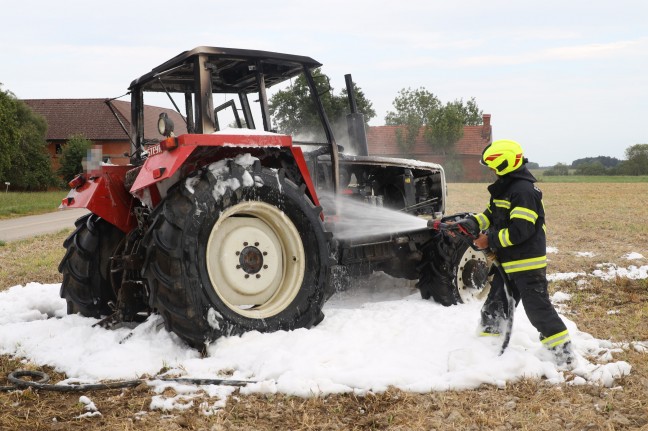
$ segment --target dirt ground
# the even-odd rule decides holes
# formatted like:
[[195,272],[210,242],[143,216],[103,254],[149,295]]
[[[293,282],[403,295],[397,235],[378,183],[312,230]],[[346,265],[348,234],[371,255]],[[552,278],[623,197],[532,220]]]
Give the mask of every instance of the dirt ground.
[[[551,385],[542,380],[524,380],[501,387],[483,386],[474,390],[413,394],[394,389],[361,397],[349,394],[306,399],[282,395],[260,395],[244,396],[236,393],[228,399],[225,408],[210,416],[202,415],[197,403],[186,411],[153,411],[149,409],[152,394],[147,387],[92,392],[87,394],[97,406],[102,416],[82,417],[85,405],[78,400],[81,394],[26,390],[0,392],[0,430],[326,430],[629,430],[648,429],[648,355],[629,346],[613,358],[631,363],[632,371],[612,388],[593,385],[575,386],[567,384]],[[549,244],[559,251],[550,255],[549,272],[592,272],[598,263],[614,263],[622,267],[637,263],[620,258],[633,251],[648,256],[645,204],[648,193],[648,183],[624,184],[552,184],[539,184],[545,194]],[[559,290],[573,295],[564,312],[584,331],[600,339],[630,343],[648,340],[648,280],[616,279],[608,281],[595,278],[585,291],[573,280],[550,283],[551,293]],[[482,210],[488,199],[484,184],[450,184],[448,212]],[[6,356],[0,356],[0,376],[19,368],[31,367],[49,373],[54,383],[66,377],[53,370],[23,363],[20,359]],[[36,258],[32,246],[1,250],[3,260]],[[54,282],[58,275],[54,264],[50,271],[40,267],[36,281]],[[44,241],[60,244],[65,234],[47,236]],[[3,287],[21,283],[10,277],[1,279]],[[583,259],[578,252],[594,252],[594,258]],[[648,259],[643,259],[638,265],[647,265]],[[611,315],[609,310],[621,310]]]

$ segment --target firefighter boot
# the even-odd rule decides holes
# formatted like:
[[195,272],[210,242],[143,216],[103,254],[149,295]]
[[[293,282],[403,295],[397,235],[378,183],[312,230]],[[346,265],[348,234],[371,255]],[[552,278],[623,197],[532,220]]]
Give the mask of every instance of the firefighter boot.
[[478,330],[478,336],[498,336],[503,332],[504,324],[506,320],[506,316],[502,304],[498,302],[492,302],[489,304],[485,304],[481,311],[481,315],[480,324]]
[[543,345],[549,349],[553,353],[556,363],[560,367],[565,367],[571,369],[574,362],[575,364],[575,358],[569,332],[565,330],[548,337],[545,337],[540,333],[540,339]]
[[554,356],[557,366],[563,368],[572,369],[576,362],[571,341],[568,341],[564,343],[550,348]]
[[482,317],[478,329],[478,335],[483,337],[498,336],[502,334],[505,323],[505,319],[502,315],[495,316],[482,313]]

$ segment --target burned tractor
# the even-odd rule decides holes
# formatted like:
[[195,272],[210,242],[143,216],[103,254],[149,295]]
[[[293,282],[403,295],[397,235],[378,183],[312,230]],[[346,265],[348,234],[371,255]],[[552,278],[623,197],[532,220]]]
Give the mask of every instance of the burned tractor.
[[[122,166],[102,164],[76,177],[62,206],[87,208],[90,213],[76,221],[76,228],[64,243],[67,252],[58,267],[63,277],[60,295],[67,301],[68,312],[99,318],[107,325],[142,320],[152,313],[160,313],[167,329],[198,349],[220,337],[253,330],[271,331],[313,327],[323,319],[322,306],[336,289],[348,285],[355,277],[378,271],[417,281],[422,296],[450,306],[484,291],[486,258],[459,241],[425,228],[350,238],[336,237],[336,225],[348,221],[337,207],[335,195],[427,219],[444,217],[446,198],[445,173],[440,165],[410,160],[368,156],[362,116],[357,112],[350,75],[346,75],[350,106],[348,134],[341,138],[354,154],[348,153],[338,142],[320,97],[322,89],[312,72],[322,65],[309,57],[240,49],[199,47],[176,56],[131,83],[130,164]],[[287,135],[274,131],[267,94],[302,75],[310,91],[310,101],[320,120],[319,130]],[[161,112],[153,119],[145,106],[151,106],[167,98],[177,113]],[[159,135],[152,138],[147,130],[157,122]]]

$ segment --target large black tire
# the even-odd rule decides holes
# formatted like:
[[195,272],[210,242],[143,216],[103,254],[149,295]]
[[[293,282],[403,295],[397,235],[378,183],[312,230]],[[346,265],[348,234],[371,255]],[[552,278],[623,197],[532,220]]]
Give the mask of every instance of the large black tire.
[[435,236],[422,247],[423,257],[422,263],[419,267],[419,279],[416,285],[424,299],[433,299],[443,305],[448,306],[467,302],[471,300],[482,300],[486,298],[490,285],[487,281],[490,266],[487,260],[485,253],[473,250],[464,240],[457,236],[453,237],[439,233]]
[[260,166],[258,162],[247,169],[231,161],[227,167],[217,163],[170,189],[165,200],[152,214],[152,223],[144,238],[147,253],[143,274],[150,288],[150,306],[162,315],[167,329],[175,333],[193,347],[200,348],[224,335],[232,335],[254,330],[264,332],[309,327],[321,322],[329,262],[329,247],[320,216],[321,208],[314,206],[303,190],[279,173]]
[[98,318],[113,313],[110,304],[115,302],[116,296],[110,281],[110,259],[124,235],[119,229],[94,214],[89,214],[78,219],[75,223],[76,229],[65,241],[63,245],[67,249],[58,269],[63,276],[60,294],[67,302],[67,314],[79,313],[85,316]]

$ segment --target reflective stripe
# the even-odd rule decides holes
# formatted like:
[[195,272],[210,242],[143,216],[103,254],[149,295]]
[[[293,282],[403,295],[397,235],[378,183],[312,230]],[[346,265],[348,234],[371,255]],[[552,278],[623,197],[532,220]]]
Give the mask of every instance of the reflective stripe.
[[501,200],[493,199],[493,202],[497,208],[498,207],[503,208],[510,209],[511,205],[510,201],[505,200]]
[[570,336],[567,330],[561,332],[548,337],[542,339],[542,343],[547,347],[552,348],[570,341]]
[[500,242],[502,247],[508,247],[513,245],[513,244],[510,240],[509,235],[509,231],[507,228],[499,231],[498,236],[498,238]]
[[547,231],[546,224],[542,224],[544,225],[542,227],[545,234],[546,236]]
[[488,218],[482,213],[474,215],[477,221],[478,221],[480,230],[486,230],[490,226],[490,222]]
[[483,331],[479,333],[480,338],[481,337],[498,337],[501,335],[498,333],[492,333]]
[[510,213],[510,219],[518,218],[532,222],[534,225],[538,218],[538,214],[530,209],[522,207],[515,207]]
[[502,263],[502,267],[506,273],[510,273],[530,270],[543,268],[547,266],[546,256],[541,256],[541,257],[519,260],[507,262]]

